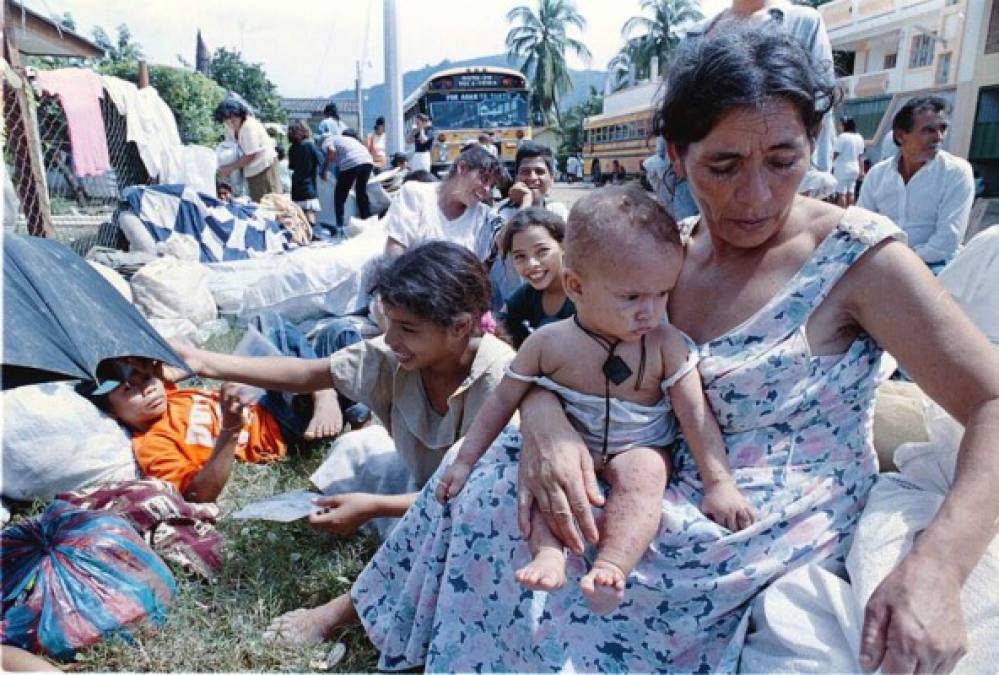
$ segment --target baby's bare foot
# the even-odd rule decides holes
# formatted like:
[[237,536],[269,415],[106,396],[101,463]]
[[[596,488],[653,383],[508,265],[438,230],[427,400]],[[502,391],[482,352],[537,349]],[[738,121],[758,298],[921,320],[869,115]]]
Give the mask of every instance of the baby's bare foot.
[[545,591],[552,591],[562,587],[565,581],[565,557],[562,552],[552,549],[544,548],[536,555],[532,561],[515,572],[515,578],[522,585],[532,590]]
[[325,439],[335,437],[343,429],[343,422],[342,413],[339,407],[336,391],[331,390],[317,392],[313,395],[314,405],[313,415],[303,435],[307,441]]
[[623,600],[626,576],[621,569],[612,563],[598,559],[589,573],[581,579],[580,586],[591,610],[596,614],[605,615],[617,608]]

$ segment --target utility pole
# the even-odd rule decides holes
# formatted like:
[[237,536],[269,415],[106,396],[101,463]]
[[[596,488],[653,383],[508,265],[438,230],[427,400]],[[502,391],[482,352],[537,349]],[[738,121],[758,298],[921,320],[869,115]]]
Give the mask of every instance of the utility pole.
[[358,134],[364,139],[366,127],[364,122],[363,107],[363,90],[361,66],[361,62],[358,60],[356,64],[355,92],[358,120]]
[[386,116],[387,150],[389,154],[404,151],[405,147],[403,123],[403,92],[397,19],[397,0],[383,0],[384,57],[385,79],[388,96],[388,107]]

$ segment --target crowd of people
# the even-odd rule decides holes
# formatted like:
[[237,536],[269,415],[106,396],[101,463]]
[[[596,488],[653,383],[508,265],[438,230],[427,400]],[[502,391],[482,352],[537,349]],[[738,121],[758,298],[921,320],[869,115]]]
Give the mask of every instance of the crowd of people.
[[[387,242],[372,285],[373,336],[333,324],[310,341],[279,315],[261,315],[253,325],[280,356],[240,356],[175,345],[195,374],[228,382],[218,394],[176,386],[177,374],[126,364],[90,398],[134,433],[136,458],[144,473],[170,481],[190,501],[215,501],[237,461],[272,461],[291,444],[361,433],[375,420],[387,430],[391,460],[374,467],[374,454],[350,454],[351,488],[321,499],[308,520],[320,530],[347,537],[377,519],[394,518],[378,550],[346,594],[274,618],[267,639],[306,643],[329,639],[338,628],[360,623],[379,652],[379,669],[461,670],[735,671],[743,645],[753,639],[750,615],[754,600],[783,575],[810,563],[841,574],[878,468],[870,427],[885,353],[929,396],[965,427],[953,485],[932,522],[867,602],[856,663],[886,672],[947,672],[955,667],[968,643],[961,613],[961,585],[985,550],[998,517],[999,360],[993,346],[946,295],[936,276],[962,244],[975,189],[969,164],[941,149],[949,125],[946,100],[915,97],[896,112],[891,127],[898,154],[865,168],[865,141],[849,118],[835,136],[831,52],[814,9],[738,1],[691,32],[672,61],[654,123],[662,141],[652,193],[626,181],[619,161],[590,173],[613,184],[592,189],[569,209],[551,197],[557,167],[551,148],[524,140],[509,176],[488,132],[464,148],[442,180],[429,174],[434,136],[429,118],[418,114],[410,138],[415,152],[388,156],[383,117],[365,138],[341,122],[332,104],[313,141],[308,126],[297,122],[288,129],[292,200],[316,223],[318,182],[335,174],[335,227],[344,228],[344,203],[353,188],[360,218],[372,216],[365,186],[376,172],[392,169],[407,177],[384,217]],[[280,188],[275,145],[247,108],[226,101],[215,113],[244,156],[218,170],[223,177],[242,170],[254,200]],[[835,177],[831,200],[801,194],[810,171]],[[564,167],[569,183],[583,179],[583,158],[572,154]],[[268,391],[258,403],[248,403],[246,385]]]

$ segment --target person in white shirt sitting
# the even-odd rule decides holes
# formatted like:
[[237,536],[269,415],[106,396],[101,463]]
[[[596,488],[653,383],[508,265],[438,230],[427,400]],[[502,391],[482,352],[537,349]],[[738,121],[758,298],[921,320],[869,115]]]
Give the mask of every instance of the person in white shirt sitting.
[[835,192],[838,205],[845,208],[854,204],[855,198],[855,188],[857,180],[863,176],[863,167],[862,156],[865,150],[865,140],[856,130],[856,123],[852,118],[844,117],[842,121],[843,131],[836,139],[834,146],[834,154],[833,173],[837,182]]
[[974,182],[972,168],[968,162],[941,149],[949,124],[948,104],[944,99],[934,96],[913,98],[901,108],[894,118],[892,127],[894,141],[900,150],[897,156],[880,162],[871,169],[863,182],[858,205],[891,218],[907,235],[909,245],[936,274],[956,255],[963,239],[974,197]]

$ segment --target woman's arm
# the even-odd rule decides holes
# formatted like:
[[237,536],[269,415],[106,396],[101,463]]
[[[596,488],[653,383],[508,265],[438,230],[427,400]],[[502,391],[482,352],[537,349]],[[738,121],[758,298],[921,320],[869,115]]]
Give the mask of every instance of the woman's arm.
[[309,517],[310,524],[315,527],[340,536],[350,536],[368,521],[378,517],[402,517],[415,501],[420,493],[409,493],[397,495],[383,495],[368,493],[347,493],[314,499],[316,509]]
[[332,147],[327,147],[323,154],[323,161],[319,173],[321,179],[325,181],[327,178],[327,174],[330,167],[334,165],[335,158],[335,154]]
[[231,355],[207,351],[183,344],[172,344],[173,348],[198,375],[208,378],[237,382],[272,390],[296,393],[308,393],[334,388],[329,359],[303,359],[291,357],[251,357]]
[[519,467],[518,506],[518,522],[525,539],[530,533],[530,521],[532,509],[537,507],[551,530],[561,542],[575,552],[581,554],[586,542],[597,543],[599,536],[590,505],[601,506],[605,503],[598,484],[589,450],[569,423],[556,395],[534,387],[526,396],[520,407],[523,444]]
[[249,165],[259,157],[263,152],[262,150],[255,153],[245,155],[231,163],[219,167],[218,171],[220,174],[227,175],[233,171],[244,168]]
[[953,485],[933,521],[917,538],[912,549],[869,599],[865,615],[861,664],[872,671],[879,666],[886,672],[950,671],[964,653],[966,638],[960,607],[960,588],[993,537],[999,514],[999,431],[999,355],[920,260],[906,245],[893,241],[868,254],[848,274],[847,312],[898,360],[915,382],[933,399],[966,428],[958,453]]

